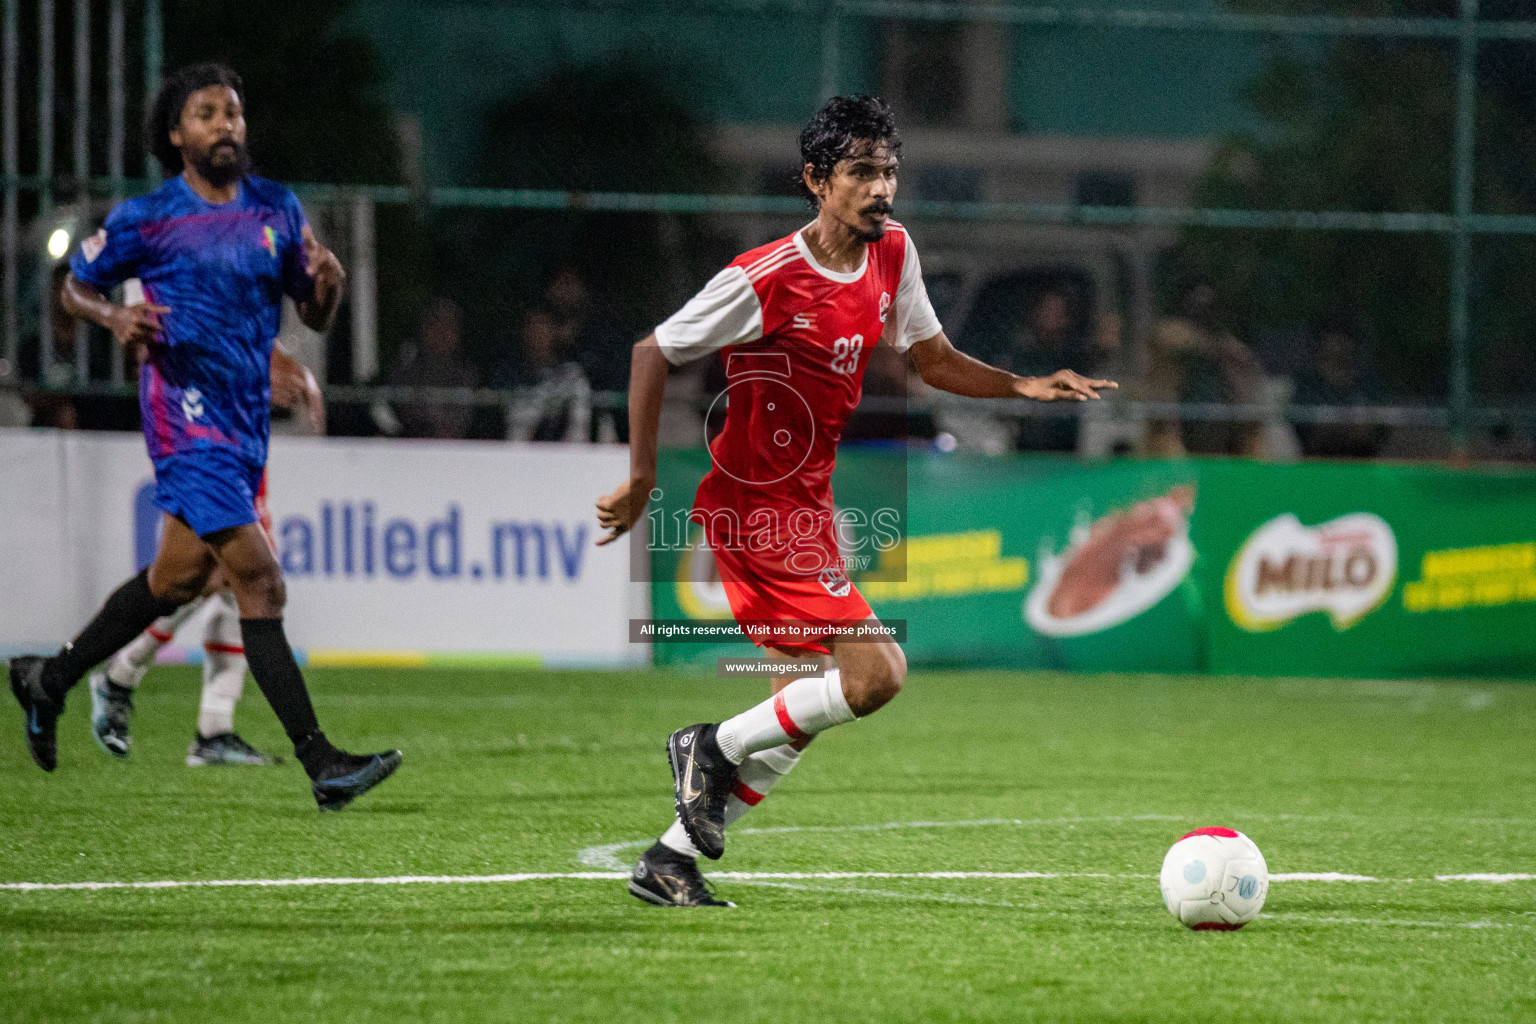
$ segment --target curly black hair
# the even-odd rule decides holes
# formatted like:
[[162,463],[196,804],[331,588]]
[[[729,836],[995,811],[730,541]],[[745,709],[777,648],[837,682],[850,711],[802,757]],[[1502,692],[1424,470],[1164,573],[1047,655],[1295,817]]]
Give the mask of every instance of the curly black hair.
[[[834,97],[821,108],[802,131],[800,138],[802,163],[811,165],[811,178],[820,181],[830,176],[840,161],[856,155],[863,149],[884,148],[899,159],[901,141],[891,109],[883,100],[872,96],[861,95],[852,97]],[[813,210],[819,205],[815,196],[806,189]],[[797,176],[802,188],[805,182]]]
[[209,86],[224,86],[234,91],[243,105],[245,98],[242,79],[237,72],[225,65],[217,63],[202,63],[179,69],[164,80],[146,116],[144,127],[144,144],[157,159],[165,176],[170,177],[180,173],[183,167],[183,159],[179,149],[170,141],[169,133],[178,125],[188,98],[194,93]]

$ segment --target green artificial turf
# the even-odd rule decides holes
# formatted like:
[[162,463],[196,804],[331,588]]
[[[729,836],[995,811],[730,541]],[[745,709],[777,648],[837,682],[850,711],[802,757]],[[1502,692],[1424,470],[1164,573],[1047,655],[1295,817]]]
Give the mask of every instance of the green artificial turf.
[[[894,705],[816,741],[792,776],[733,832],[720,870],[744,872],[1053,872],[1061,877],[1025,879],[892,878],[719,880],[738,909],[678,911],[640,904],[615,880],[110,890],[0,890],[0,1021],[655,1021],[940,1020],[1501,1021],[1536,1018],[1536,882],[1435,881],[1436,874],[1536,872],[1536,688],[1517,683],[1264,680],[917,671]],[[186,769],[182,762],[197,703],[194,670],[156,670],[140,691],[132,759],[112,762],[89,740],[83,687],[61,723],[60,769],[46,776],[28,761],[15,708],[0,717],[0,882],[262,879],[603,871],[629,862],[671,819],[670,781],[661,744],[673,727],[723,717],[760,697],[759,685],[664,672],[312,671],[319,714],[334,740],[356,751],[400,745],[406,760],[397,777],[341,814],[317,814],[299,767]],[[1239,933],[1190,933],[1165,911],[1154,878],[1167,847],[1188,829],[1217,823],[1242,829],[1262,847],[1272,872],[1344,872],[1381,878],[1371,882],[1275,881],[1262,918]],[[283,749],[278,727],[252,685],[239,713],[242,734],[262,748]]]

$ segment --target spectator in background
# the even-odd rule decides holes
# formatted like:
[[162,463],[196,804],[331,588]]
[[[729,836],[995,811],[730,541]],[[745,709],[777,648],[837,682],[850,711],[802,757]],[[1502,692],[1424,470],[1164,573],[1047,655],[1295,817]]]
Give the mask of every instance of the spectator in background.
[[[633,340],[613,319],[601,315],[585,281],[577,269],[569,264],[562,264],[555,270],[546,288],[541,310],[549,320],[553,333],[556,363],[575,362],[591,391],[624,392],[628,390],[630,357]],[[628,442],[628,411],[622,407],[600,407],[594,410],[589,436],[572,440],[603,440],[607,428],[611,425],[613,441]]]
[[80,429],[79,415],[77,407],[71,396],[45,392],[35,392],[28,395],[26,399],[31,409],[31,426],[41,428],[51,428],[69,430]]
[[523,320],[519,364],[511,379],[504,381],[518,391],[508,413],[507,439],[519,441],[587,441],[591,417],[591,389],[580,365],[571,358],[560,359],[559,322],[545,309],[539,307],[529,312]]
[[[1078,454],[1087,460],[1127,455],[1136,451],[1143,442],[1144,424],[1140,419],[1129,415],[1112,400],[1085,407],[1079,421]],[[1116,311],[1103,311],[1096,316],[1084,372],[1096,377],[1131,383],[1136,377],[1124,337],[1124,317]]]
[[[1363,406],[1385,404],[1389,395],[1371,360],[1372,343],[1369,328],[1359,318],[1345,314],[1333,314],[1319,321],[1312,329],[1308,357],[1295,376],[1294,402],[1298,405],[1340,406]],[[1304,455],[1319,457],[1373,458],[1380,454],[1388,430],[1382,425],[1337,423],[1298,423],[1296,428]]]
[[1093,375],[1102,377],[1109,373],[1115,373],[1114,380],[1130,376],[1124,342],[1124,319],[1119,312],[1107,311],[1097,315],[1094,324],[1094,336],[1088,357],[1087,372]]
[[[1182,288],[1176,314],[1159,319],[1149,335],[1146,398],[1153,402],[1218,403],[1258,405],[1266,403],[1268,387],[1260,360],[1224,326],[1218,310],[1216,290],[1208,281],[1196,281]],[[1257,422],[1177,421],[1155,420],[1148,423],[1147,454],[1154,456],[1179,456],[1187,453],[1240,455],[1258,457],[1264,456],[1264,424]]]
[[[473,388],[477,382],[476,370],[463,356],[461,349],[462,311],[451,299],[439,297],[430,303],[422,318],[418,343],[405,346],[401,360],[389,374],[388,384],[399,387]],[[470,405],[451,405],[423,402],[396,405],[402,436],[422,438],[463,438],[468,436],[473,411]]]
[[[1044,376],[1063,366],[1082,372],[1086,370],[1083,337],[1086,332],[1086,279],[1072,268],[1024,270],[991,280],[981,290],[967,316],[959,344],[964,352],[992,365],[1026,376]],[[1074,451],[1079,432],[1075,416],[1021,416],[990,408],[950,406],[934,412],[933,426],[944,441],[964,450],[998,455],[1010,450],[1037,451]],[[921,403],[936,396],[919,377],[910,380],[909,395]]]
[[1014,371],[1029,376],[1043,376],[1046,362],[1053,359],[1058,362],[1080,355],[1080,347],[1072,329],[1073,321],[1067,295],[1055,288],[1046,288],[1037,294],[1028,307],[1026,318],[1017,335],[1013,356],[1015,362],[1022,368]]
[[[1015,373],[1032,377],[1047,376],[1064,366],[1077,370],[1087,371],[1081,337],[1075,329],[1075,321],[1068,295],[1057,287],[1047,286],[1036,294],[1027,307],[1024,321],[1016,332],[1012,346],[998,365]],[[1020,420],[1014,446],[1018,451],[1076,451],[1079,425],[1075,416],[1031,416]]]

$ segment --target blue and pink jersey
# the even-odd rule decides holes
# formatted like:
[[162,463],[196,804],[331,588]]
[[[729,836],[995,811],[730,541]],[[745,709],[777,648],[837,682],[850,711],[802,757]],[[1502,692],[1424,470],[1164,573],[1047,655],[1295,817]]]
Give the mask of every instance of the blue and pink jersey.
[[74,277],[105,292],[134,277],[142,282],[146,301],[170,308],[161,317],[163,328],[140,374],[140,402],[144,432],[151,460],[212,449],[227,451],[256,468],[266,463],[269,430],[271,349],[280,327],[283,294],[300,301],[311,297],[314,284],[306,272],[302,236],[306,219],[297,197],[286,187],[251,175],[242,179],[236,199],[221,205],[207,202],[178,175],[147,196],[125,201],[112,210],[100,232],[85,241],[70,261]]

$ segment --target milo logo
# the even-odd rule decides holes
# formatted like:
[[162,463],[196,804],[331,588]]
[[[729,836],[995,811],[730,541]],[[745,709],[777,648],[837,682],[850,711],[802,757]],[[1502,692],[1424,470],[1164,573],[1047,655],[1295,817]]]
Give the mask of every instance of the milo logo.
[[1252,633],[1275,629],[1308,612],[1327,612],[1336,630],[1351,627],[1385,600],[1395,581],[1398,554],[1395,536],[1383,518],[1371,513],[1351,513],[1312,527],[1304,526],[1294,514],[1285,513],[1255,529],[1230,563],[1224,586],[1226,608],[1233,622]]

